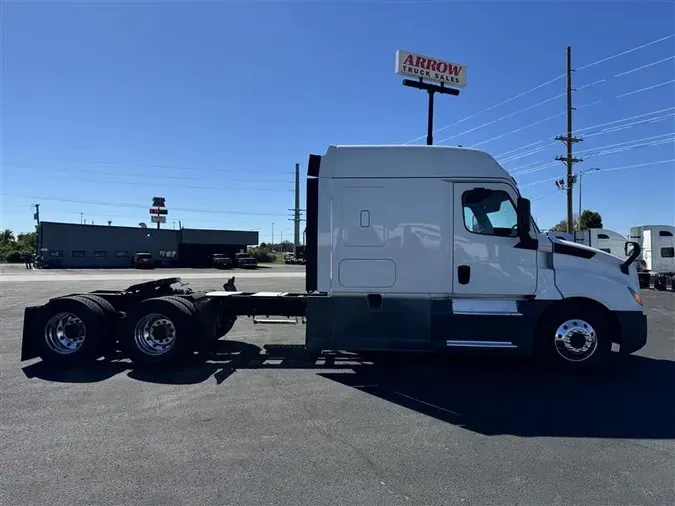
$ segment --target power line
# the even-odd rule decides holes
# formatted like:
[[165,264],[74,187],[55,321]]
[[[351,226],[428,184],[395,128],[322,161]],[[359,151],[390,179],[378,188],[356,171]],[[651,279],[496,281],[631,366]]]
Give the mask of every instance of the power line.
[[[488,107],[474,114],[470,115],[450,124],[444,126],[434,131],[436,133],[474,118],[484,113],[511,102],[517,99],[527,95],[559,80],[565,77],[567,74],[562,74],[554,78],[546,81],[524,92],[518,94],[503,101]],[[577,68],[577,71],[585,69],[605,62],[633,52],[666,40],[675,36],[675,34],[672,34],[635,47],[596,61],[590,63]],[[403,144],[410,144],[427,136],[423,135],[409,141]]]
[[657,65],[675,58],[675,55],[668,57],[639,67],[614,75],[613,78],[617,78],[638,71]]
[[675,158],[671,159],[654,162],[643,163],[637,164],[618,167],[609,168],[605,169],[600,169],[597,173],[607,172],[634,168],[648,166],[675,162]]
[[[527,107],[503,116],[499,118],[482,124],[438,141],[437,144],[440,144],[452,139],[475,131],[503,120],[553,101],[566,95],[564,92]],[[675,58],[675,55],[667,58],[618,74],[608,79],[602,79],[575,89],[574,91],[578,91],[585,88],[608,81],[608,80],[620,77],[641,69],[647,68],[652,66],[669,60]],[[646,87],[623,94],[617,95],[612,98],[620,98],[669,84],[675,82],[675,80],[669,81]],[[601,103],[601,100],[593,104]]]
[[621,77],[665,62],[670,60],[675,59],[675,55],[666,58],[643,65],[638,67],[632,68],[630,70],[622,72],[608,78],[601,79],[585,85],[576,88],[576,92],[584,89]]
[[[624,125],[620,125],[593,133],[587,134],[583,137],[587,138],[616,132],[644,124],[649,123],[655,123],[666,119],[675,116],[675,113],[665,115],[628,123]],[[503,164],[533,155],[542,151],[546,148],[556,144],[556,142],[551,142],[536,149],[511,157],[497,161]],[[540,160],[536,162],[532,162],[520,167],[515,168],[510,170],[518,170],[532,165],[536,165],[545,162]],[[597,128],[602,125],[593,125],[595,126],[578,129],[577,132],[583,131],[589,129]],[[625,120],[619,120],[609,123],[616,123],[620,121],[626,121]]]
[[598,124],[587,127],[582,128],[577,130],[577,132],[591,130],[597,128],[635,119],[644,118],[644,117],[664,112],[671,111],[675,110],[675,107],[669,107],[636,115],[629,117]]
[[[102,171],[98,170],[76,170],[61,168],[53,168],[34,166],[19,166],[3,164],[0,169],[15,169],[23,171],[42,170],[47,171],[62,172],[72,174],[89,174],[107,176],[115,176],[139,178],[149,178],[156,180],[157,176],[153,174],[146,174]],[[293,183],[293,180],[250,179],[233,179],[226,177],[209,176],[207,180],[224,180],[227,182],[237,182],[256,183],[260,182],[275,183]],[[204,181],[206,178],[203,176],[174,176],[162,174],[161,179],[190,180]]]
[[[470,147],[476,147],[481,145],[503,137],[512,133],[520,131],[531,126],[545,122],[556,117],[557,116],[553,116],[526,126],[525,127],[511,131],[501,135],[494,137],[473,145]],[[672,80],[645,87],[612,97],[613,98],[617,99],[637,93],[646,91],[675,82],[675,79]],[[577,110],[604,102],[602,100],[574,108]],[[578,132],[584,129],[578,130],[576,131]]]
[[[85,212],[88,219],[104,220],[119,219],[135,220],[143,221],[147,216],[140,214],[133,216],[127,215],[99,213]],[[80,216],[81,212],[70,211],[50,210],[46,212],[41,210],[41,220],[44,221],[50,221],[51,216],[59,216],[63,215],[70,216]],[[200,224],[211,224],[223,226],[222,220],[209,220],[199,219]],[[178,217],[174,216],[171,219],[167,218],[167,226],[169,221],[181,221],[185,223],[187,220],[182,216]],[[2,214],[8,216],[25,216],[26,212],[10,212]],[[49,217],[45,220],[45,213]]]
[[[617,148],[604,152],[603,151],[587,154],[585,158],[590,158],[598,156],[605,156],[610,154],[614,154],[642,148],[650,147],[675,143],[675,136],[670,132],[671,138],[658,140],[652,142]],[[518,177],[530,174],[551,168],[558,165],[552,162],[549,165],[543,166],[533,168],[516,173],[512,172],[511,177]],[[588,150],[578,151],[577,154],[583,154],[584,152],[593,151],[602,148],[593,148]],[[626,143],[618,143],[622,145]]]
[[675,82],[675,79],[672,80],[645,87],[629,92],[618,95],[614,98],[623,98],[623,97],[646,91],[670,84]]
[[[100,161],[72,160],[66,163],[74,163],[92,165],[103,165],[124,166],[142,168],[149,168],[174,170],[189,171],[194,172],[196,171],[221,173],[226,172],[241,172],[241,169],[232,169],[212,168],[189,166],[179,166],[168,164],[151,164],[129,163],[114,161]],[[287,171],[279,172],[275,171],[274,173],[283,174],[293,174],[293,171]],[[256,173],[264,173],[259,170],[261,169],[256,168]]]
[[675,34],[671,34],[666,36],[621,52],[613,55],[576,68],[576,71],[584,70],[585,69],[608,61],[633,52],[669,39],[675,36]]
[[559,193],[561,191],[558,187],[554,190],[546,193],[537,197],[530,199],[531,202],[535,202],[542,199],[547,197],[555,193]]
[[[239,192],[245,192],[249,191],[258,193],[279,192],[293,192],[293,189],[269,188],[251,188],[214,185],[205,186],[199,185],[189,185],[181,184],[179,189],[189,189],[210,190],[217,189],[234,191]],[[101,184],[106,185],[129,185],[139,187],[139,182],[129,181],[106,180],[82,178],[73,178],[50,176],[50,179],[54,179],[62,181],[71,181]],[[152,182],[146,186],[156,188],[160,187],[167,188],[176,188],[176,184],[165,184]]]
[[563,112],[526,125],[520,128],[512,130],[503,134],[493,137],[472,145],[469,147],[475,148],[479,146],[498,139],[502,138],[506,136],[532,127],[562,116],[567,114]]
[[[501,157],[529,147],[531,147],[535,145],[540,144],[544,141],[540,140],[535,142],[513,149],[495,156],[496,159],[499,159]],[[513,155],[516,156],[518,155]]]
[[[512,101],[522,97],[556,81],[564,77],[564,74],[544,82],[528,90],[503,101],[493,105],[476,113],[459,120],[451,124],[449,124],[434,131],[436,133],[469,120],[484,113],[494,109]],[[426,136],[420,136],[403,144],[409,144],[421,139],[426,138]]]
[[[637,143],[637,141],[626,141],[622,143],[617,143],[613,145],[609,145],[598,148],[591,148],[579,152],[589,152],[586,156],[588,158],[596,156],[600,156],[642,148],[672,143],[675,139],[675,133],[671,132],[669,133],[645,139],[653,139],[649,142],[643,143]],[[621,146],[625,144],[631,144],[626,146]]]
[[[670,159],[666,160],[662,160],[653,162],[649,162],[624,166],[601,169],[598,171],[592,172],[594,174],[611,171],[621,170],[649,166],[658,165],[662,164],[675,162],[675,159]],[[539,180],[518,186],[521,188],[536,185],[541,183],[554,181],[560,179],[559,176],[555,177]],[[590,172],[587,174],[592,174]]]
[[[559,144],[556,142],[550,142],[533,150],[528,151],[523,153],[518,153],[504,159],[498,160],[501,163],[506,163],[535,154],[542,151],[546,148],[555,145]],[[576,107],[575,110],[579,110],[585,108],[601,103],[601,101],[594,102]],[[515,149],[511,151],[517,151],[526,147],[530,145],[528,144]],[[537,142],[540,143],[550,139],[548,138],[541,140]]]
[[542,105],[546,103],[550,102],[565,95],[566,94],[562,93],[539,102],[535,104],[525,108],[506,115],[494,120],[482,124],[478,126],[465,131],[443,139],[436,143],[439,144],[445,142],[449,140],[485,127],[503,120],[526,111]]
[[[646,141],[651,141],[655,139],[658,139],[672,135],[675,135],[675,132],[669,133],[646,137],[639,139],[633,139],[629,140],[597,147],[589,148],[582,150],[578,151],[578,153],[586,153],[604,149],[609,148],[620,146],[628,144],[638,143]],[[511,169],[511,175],[512,174],[527,166],[524,166],[519,168]],[[541,162],[535,162],[527,165],[537,164]]]
[[[538,147],[538,148],[528,151],[507,157],[503,159],[498,159],[499,163],[507,163],[518,159],[527,157],[540,152],[544,150],[548,147],[559,144],[556,142],[551,142]],[[524,147],[530,145],[525,145],[518,149],[526,148]],[[544,141],[537,141],[540,143]],[[539,163],[538,161],[534,163]]]
[[[561,112],[561,113],[554,115],[548,117],[541,120],[530,123],[522,127],[517,129],[511,130],[502,134],[490,138],[475,144],[474,144],[469,147],[475,148],[479,146],[518,132],[546,122],[559,117],[566,115],[566,112]],[[599,102],[588,104],[576,108],[576,110],[594,105]]]
[[675,116],[675,113],[672,113],[664,115],[655,117],[631,122],[621,125],[616,125],[609,128],[604,129],[597,132],[591,133],[585,135],[586,138],[599,135],[603,135],[608,133],[612,133],[636,126],[648,123],[653,123],[665,120],[666,119]]
[[[100,206],[108,206],[126,208],[141,208],[147,210],[149,206],[146,205],[118,202],[117,203],[86,200],[70,199],[52,197],[38,196],[22,196],[9,194],[2,192],[1,195],[13,198],[35,200],[41,200],[68,203],[84,204]],[[253,216],[283,216],[285,213],[264,213],[254,212],[228,211],[213,209],[187,208],[171,207],[172,210],[185,212],[230,215]]]
[[[675,107],[669,107],[629,117],[602,123],[575,130],[578,132],[583,132],[606,126],[615,125],[624,122],[649,116],[663,112],[675,110]],[[675,115],[675,113],[653,118],[631,122],[614,128],[594,133],[585,134],[585,138],[608,133],[650,122],[657,120],[661,120]],[[525,153],[520,154],[516,157],[499,160],[500,163],[506,163],[514,160],[518,158],[522,158],[539,152],[539,148]],[[510,170],[516,171],[532,165],[537,165],[546,161],[537,161]],[[552,142],[540,147],[549,147],[558,143]],[[529,145],[527,145],[516,149],[521,149]],[[586,106],[580,106],[577,110],[581,108]]]

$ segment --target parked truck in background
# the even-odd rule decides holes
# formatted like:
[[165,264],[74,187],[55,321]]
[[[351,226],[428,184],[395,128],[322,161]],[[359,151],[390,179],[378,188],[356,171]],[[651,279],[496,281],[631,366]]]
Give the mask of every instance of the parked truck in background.
[[627,240],[624,236],[617,232],[608,229],[597,228],[582,230],[574,232],[574,242],[592,247],[621,258],[625,258],[625,244]]
[[657,289],[675,289],[675,226],[667,225],[644,225],[636,227],[631,227],[629,237],[630,241],[635,241],[641,245],[642,253],[638,259],[643,266],[643,270],[640,274],[641,286],[653,286]]
[[529,200],[522,198],[514,179],[487,153],[472,149],[437,146],[331,146],[324,156],[309,156],[307,185],[306,284],[304,293],[236,291],[233,278],[220,290],[198,293],[177,285],[178,277],[134,285],[123,291],[101,291],[55,298],[43,305],[25,308],[22,361],[37,357],[64,365],[91,361],[120,349],[138,365],[166,365],[182,360],[208,343],[227,334],[238,316],[300,316],[306,320],[305,345],[310,354],[324,350],[424,352],[500,352],[531,355],[573,369],[593,369],[609,360],[612,343],[618,343],[621,353],[632,353],[646,345],[647,330],[634,262],[640,252],[639,244],[630,243],[630,256],[625,261],[597,249],[541,233],[532,220]]

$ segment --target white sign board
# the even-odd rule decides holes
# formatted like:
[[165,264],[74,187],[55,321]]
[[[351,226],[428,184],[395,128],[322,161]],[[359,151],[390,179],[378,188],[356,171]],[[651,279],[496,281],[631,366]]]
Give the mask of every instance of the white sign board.
[[154,215],[152,216],[151,217],[151,222],[154,223],[166,223],[166,216],[162,215]]
[[422,78],[427,81],[432,81],[445,84],[450,87],[458,88],[462,88],[466,86],[466,66],[402,50],[396,51],[396,74],[414,78]]

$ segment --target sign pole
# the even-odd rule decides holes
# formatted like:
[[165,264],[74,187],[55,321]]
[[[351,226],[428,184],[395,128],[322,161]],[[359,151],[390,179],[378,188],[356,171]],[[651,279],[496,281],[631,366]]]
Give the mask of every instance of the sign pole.
[[149,211],[151,215],[152,222],[155,222],[157,226],[157,230],[161,230],[161,223],[166,223],[166,215],[168,214],[168,210],[166,209],[165,198],[163,197],[153,197],[152,201],[152,205]]
[[428,114],[427,145],[433,145],[433,126],[434,104],[434,97],[435,93],[451,95],[455,96],[459,95],[460,90],[452,88],[448,88],[443,85],[436,85],[424,82],[422,80],[416,81],[408,79],[404,79],[402,85],[422,90],[427,91],[429,96],[428,109]]
[[434,90],[428,90],[428,118],[427,145],[433,145],[433,129],[434,107]]
[[[426,145],[433,145],[434,102],[436,93],[458,96],[460,92],[459,88],[464,88],[466,84],[466,66],[436,58],[401,50],[397,50],[396,55],[395,73],[417,79],[403,79],[402,85],[428,91],[428,109]],[[453,86],[453,88],[446,87],[446,85]]]

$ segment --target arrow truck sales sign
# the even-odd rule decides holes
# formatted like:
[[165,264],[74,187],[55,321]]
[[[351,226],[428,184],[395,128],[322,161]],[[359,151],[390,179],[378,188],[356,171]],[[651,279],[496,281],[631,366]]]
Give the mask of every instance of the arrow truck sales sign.
[[404,76],[442,83],[451,87],[455,87],[462,88],[466,86],[466,66],[402,50],[396,51],[396,73]]

